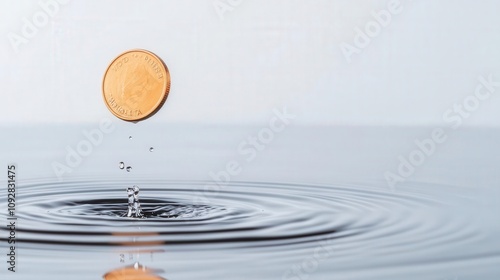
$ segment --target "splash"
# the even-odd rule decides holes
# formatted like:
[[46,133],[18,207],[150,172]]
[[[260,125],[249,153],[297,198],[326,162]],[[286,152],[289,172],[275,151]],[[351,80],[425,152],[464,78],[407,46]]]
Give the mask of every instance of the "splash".
[[127,217],[133,217],[142,218],[143,216],[141,207],[139,201],[139,187],[135,185],[132,187],[127,188],[128,202],[128,206]]

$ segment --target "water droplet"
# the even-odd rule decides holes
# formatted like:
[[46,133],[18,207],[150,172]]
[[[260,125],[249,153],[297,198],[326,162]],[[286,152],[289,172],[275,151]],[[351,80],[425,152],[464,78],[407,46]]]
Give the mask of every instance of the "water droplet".
[[130,172],[132,169],[131,165],[130,167],[129,165],[126,169],[127,172]]
[[122,169],[124,169],[125,165],[124,166],[124,162],[120,162],[119,164],[119,168]]
[[129,136],[129,140],[130,140],[134,137],[131,136]]
[[153,146],[152,148],[151,146],[149,149],[150,152],[153,152],[154,150]]

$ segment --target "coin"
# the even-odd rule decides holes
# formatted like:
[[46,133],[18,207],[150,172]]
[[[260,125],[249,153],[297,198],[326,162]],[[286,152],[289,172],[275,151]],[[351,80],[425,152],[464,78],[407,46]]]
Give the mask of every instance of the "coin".
[[103,98],[108,109],[118,118],[128,121],[137,121],[145,119],[153,115],[159,110],[166,100],[170,89],[170,75],[167,67],[163,61],[157,56],[151,52],[144,50],[137,49],[124,52],[112,61],[105,72],[102,85]]

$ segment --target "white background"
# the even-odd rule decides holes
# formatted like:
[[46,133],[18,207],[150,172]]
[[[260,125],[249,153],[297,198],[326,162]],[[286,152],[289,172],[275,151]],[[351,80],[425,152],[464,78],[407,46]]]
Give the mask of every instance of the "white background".
[[[358,54],[353,55],[350,64],[339,48],[343,42],[353,44],[357,27],[364,28],[373,18],[371,13],[386,9],[389,1],[318,0],[314,1],[265,0],[177,1],[134,1],[112,0],[68,1],[26,42],[15,48],[8,37],[14,34],[21,36],[25,20],[33,22],[33,16],[43,11],[38,1],[0,0],[0,76],[2,108],[0,112],[0,124],[43,122],[55,123],[94,122],[111,115],[103,104],[100,87],[103,74],[110,61],[123,51],[134,48],[143,48],[154,52],[165,61],[171,71],[172,83],[171,93],[162,110],[148,121],[154,122],[229,123],[259,123],[267,121],[273,109],[285,107],[298,116],[296,123],[308,125],[443,125],[443,112],[473,93],[479,76],[500,72],[500,1],[440,0],[401,1],[402,12],[393,16],[390,23]],[[469,125],[500,125],[500,90],[482,104],[465,123]],[[213,5],[227,2],[235,4],[221,15]]]

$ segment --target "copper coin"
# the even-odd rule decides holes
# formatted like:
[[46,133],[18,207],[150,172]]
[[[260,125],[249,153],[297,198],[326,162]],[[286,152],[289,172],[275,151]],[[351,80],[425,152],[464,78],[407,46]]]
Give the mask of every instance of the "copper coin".
[[151,52],[144,50],[131,50],[121,54],[111,62],[106,71],[103,79],[102,88],[105,103],[109,110],[118,118],[128,121],[137,121],[145,119],[156,113],[161,107],[166,100],[170,89],[170,75],[167,67],[163,61],[157,56]]

